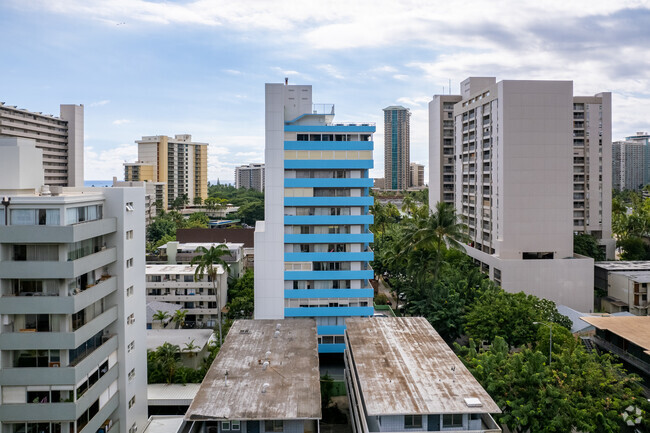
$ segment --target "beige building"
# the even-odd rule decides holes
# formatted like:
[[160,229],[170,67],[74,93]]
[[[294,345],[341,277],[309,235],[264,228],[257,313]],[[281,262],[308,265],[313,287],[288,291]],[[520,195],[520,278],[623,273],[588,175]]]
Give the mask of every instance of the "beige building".
[[84,187],[84,182],[84,105],[60,104],[60,116],[45,115],[40,112],[32,112],[12,106],[8,106],[0,101],[0,138],[5,137],[27,138],[35,140],[36,147],[43,150],[44,184],[52,186]]
[[394,190],[406,190],[410,184],[410,113],[409,109],[401,106],[390,106],[383,109],[384,113],[384,143],[385,147],[384,158],[384,188]]
[[192,142],[192,137],[188,134],[181,134],[173,138],[166,136],[145,136],[135,142],[138,144],[138,160],[134,163],[125,163],[125,181],[136,181],[161,182],[165,184],[165,190],[163,196],[163,208],[167,209],[177,197],[187,196],[191,205],[196,196],[204,200],[208,197],[207,160],[207,143]]
[[424,187],[424,165],[416,163],[410,163],[409,171],[410,181],[409,188],[420,188]]
[[496,81],[495,77],[471,77],[461,83],[462,95],[436,95],[430,105],[430,165],[441,169],[430,169],[430,207],[442,200],[454,204],[458,214],[467,226],[471,241],[466,250],[489,276],[509,291],[524,291],[585,312],[593,311],[593,259],[573,256],[573,232],[587,232],[600,238],[609,255],[614,253],[611,235],[611,125],[610,94],[604,93],[591,97],[574,97],[572,81]]

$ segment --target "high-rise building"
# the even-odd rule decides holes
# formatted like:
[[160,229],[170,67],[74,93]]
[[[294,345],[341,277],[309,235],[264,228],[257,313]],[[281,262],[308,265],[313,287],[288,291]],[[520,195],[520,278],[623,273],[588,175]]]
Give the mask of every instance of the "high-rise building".
[[409,109],[399,106],[390,106],[383,109],[384,113],[384,169],[385,189],[398,190],[404,190],[408,188],[410,183],[409,167],[410,161],[410,113]]
[[344,348],[343,335],[346,316],[373,316],[373,291],[368,282],[374,275],[368,263],[374,257],[368,246],[374,239],[368,227],[374,219],[367,211],[373,201],[368,192],[374,181],[367,174],[372,165],[374,123],[334,123],[334,105],[312,105],[312,86],[305,85],[266,84],[266,129],[265,162],[266,171],[265,220],[257,223],[255,235],[255,318],[316,317],[321,352],[342,353]]
[[640,191],[644,185],[645,164],[646,160],[646,145],[642,143],[634,141],[617,141],[612,143],[612,188],[619,191],[627,189],[630,190]]
[[424,165],[416,163],[410,163],[409,172],[410,179],[409,188],[420,188],[424,186]]
[[60,104],[60,116],[45,115],[40,112],[32,112],[12,106],[8,106],[0,101],[0,138],[5,137],[27,138],[35,140],[37,148],[43,149],[43,164],[45,185],[78,187],[84,186],[84,109],[83,105]]
[[235,168],[235,187],[238,189],[243,188],[252,189],[263,192],[265,185],[265,169],[263,163],[252,163],[247,165],[243,165]]
[[644,162],[644,170],[643,181],[644,185],[650,184],[650,134],[647,132],[638,132],[634,135],[625,137],[625,141],[639,143],[644,145],[644,154],[643,158]]
[[593,261],[573,255],[573,232],[587,232],[597,237],[609,256],[614,253],[611,232],[611,95],[605,92],[592,97],[574,97],[572,81],[497,81],[492,77],[471,77],[461,83],[461,95],[436,95],[430,105],[430,167],[440,167],[430,169],[430,207],[440,201],[451,202],[466,225],[471,242],[465,249],[491,278],[508,291],[524,291],[585,312],[593,310]]
[[43,151],[35,147],[33,139],[0,139],[0,195],[3,205],[0,210],[0,431],[5,432],[95,432],[100,430],[123,433],[132,432],[145,425],[147,418],[147,384],[145,313],[144,248],[144,192],[142,188],[79,188],[43,187],[43,171],[40,167]]
[[204,200],[208,197],[207,160],[207,151],[208,143],[192,142],[191,134],[180,134],[173,138],[166,136],[143,136],[141,140],[137,140],[138,148],[138,161],[134,163],[125,163],[125,181],[137,181],[160,182],[166,183],[162,208],[167,209],[175,199],[186,195],[190,204],[197,196]]

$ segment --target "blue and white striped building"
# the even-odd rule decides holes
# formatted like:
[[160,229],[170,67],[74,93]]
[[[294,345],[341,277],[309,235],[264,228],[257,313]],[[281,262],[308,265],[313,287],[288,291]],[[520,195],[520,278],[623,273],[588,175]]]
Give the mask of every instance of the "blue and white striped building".
[[373,165],[373,135],[376,125],[369,123],[335,123],[333,104],[312,104],[312,86],[301,85],[266,84],[266,139],[265,156],[266,172],[265,221],[258,222],[255,235],[255,318],[314,317],[317,321],[320,353],[343,353],[345,317],[373,315],[373,291],[368,281],[374,275],[368,263],[374,256],[367,246],[374,240],[368,226],[374,221],[368,210],[373,201],[368,192],[373,182],[368,174]]

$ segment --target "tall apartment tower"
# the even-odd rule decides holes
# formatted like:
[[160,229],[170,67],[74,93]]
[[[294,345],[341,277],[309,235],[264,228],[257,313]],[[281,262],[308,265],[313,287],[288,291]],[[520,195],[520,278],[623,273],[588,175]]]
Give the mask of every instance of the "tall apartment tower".
[[144,427],[147,419],[145,302],[144,277],[144,190],[140,188],[77,188],[43,187],[42,152],[31,139],[0,139],[0,195],[3,204],[0,213],[0,432],[61,432],[91,433],[99,431],[126,433]]
[[252,163],[247,165],[243,165],[235,168],[235,187],[238,189],[243,188],[252,189],[263,192],[265,188],[265,167],[263,163]]
[[409,109],[399,106],[390,106],[382,110],[384,111],[384,178],[385,180],[384,189],[397,190],[404,190],[408,188],[410,183],[409,169],[410,159],[410,113]]
[[508,291],[524,291],[585,312],[593,310],[593,259],[573,256],[573,232],[588,231],[600,237],[609,254],[611,249],[611,171],[611,125],[610,94],[604,93],[591,97],[574,97],[572,81],[497,81],[492,77],[471,77],[461,83],[461,95],[436,95],[430,105],[430,166],[439,168],[430,170],[430,207],[438,201],[453,203],[459,216],[467,226],[471,242],[465,249],[491,278]]
[[612,189],[621,191],[626,189],[640,191],[644,185],[645,162],[646,146],[642,143],[631,141],[617,141],[612,143]]
[[143,136],[141,140],[137,140],[138,148],[138,161],[134,163],[125,163],[125,181],[137,181],[162,182],[166,184],[164,193],[163,208],[167,209],[176,198],[186,195],[191,204],[195,197],[201,197],[204,201],[208,196],[207,162],[208,158],[207,151],[208,143],[192,142],[191,134],[180,134],[173,138],[166,136]]
[[0,137],[10,137],[34,139],[37,147],[43,150],[43,167],[45,175],[44,181],[46,185],[78,187],[84,187],[84,105],[60,104],[60,116],[44,115],[39,112],[32,112],[12,106],[8,106],[0,101]]
[[409,187],[414,188],[420,188],[424,186],[424,165],[416,163],[410,163],[409,172],[410,179],[409,180]]
[[374,219],[367,210],[374,200],[368,194],[373,181],[368,175],[372,165],[374,123],[334,123],[334,106],[330,104],[312,105],[312,86],[305,85],[266,84],[266,129],[265,164],[266,170],[265,221],[258,221],[255,233],[255,319],[275,319],[289,317],[315,317],[318,325],[319,353],[342,353],[344,349],[343,335],[346,316],[373,316],[373,291],[368,282],[374,275],[368,263],[374,257],[368,246],[374,239],[368,227]]

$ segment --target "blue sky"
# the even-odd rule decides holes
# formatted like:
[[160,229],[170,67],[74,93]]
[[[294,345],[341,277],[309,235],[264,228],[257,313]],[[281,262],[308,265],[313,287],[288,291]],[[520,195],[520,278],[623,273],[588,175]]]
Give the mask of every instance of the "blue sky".
[[588,95],[604,91],[613,91],[613,139],[650,129],[650,4],[646,1],[540,1],[466,0],[462,2],[430,0],[319,1],[112,0],[1,0],[0,23],[5,41],[0,49],[0,101],[26,109],[58,115],[60,103],[85,104],[86,179],[108,179],[123,176],[122,162],[137,159],[135,140],[143,135],[191,133],[196,141],[209,142],[209,179],[232,180],[235,165],[263,161],[264,135],[264,82],[281,82],[288,76],[292,84],[313,84],[315,102],[336,103],[337,121],[373,121],[377,123],[374,176],[383,176],[383,135],[382,108],[398,103],[412,109],[411,160],[428,165],[428,129],[427,104],[436,93],[448,92],[449,79],[456,94],[459,82],[469,76],[495,76],[499,79],[573,79],[574,93]]

